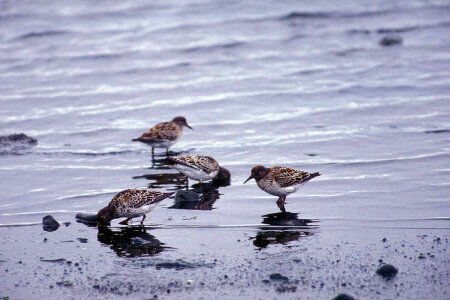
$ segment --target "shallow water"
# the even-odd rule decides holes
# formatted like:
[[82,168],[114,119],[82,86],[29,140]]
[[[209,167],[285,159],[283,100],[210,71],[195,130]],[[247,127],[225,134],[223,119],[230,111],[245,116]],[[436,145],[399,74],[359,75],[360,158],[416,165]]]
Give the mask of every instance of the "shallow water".
[[[381,289],[381,295],[364,289],[350,288],[313,290],[311,277],[331,271],[331,255],[313,249],[358,240],[362,241],[356,250],[347,247],[344,253],[358,252],[356,266],[377,266],[384,248],[381,238],[417,245],[422,243],[419,236],[447,237],[450,229],[449,177],[450,173],[450,34],[449,4],[445,1],[362,1],[350,4],[346,1],[227,2],[163,1],[123,3],[75,1],[65,2],[0,1],[0,136],[22,132],[38,140],[38,146],[0,155],[0,225],[3,238],[0,269],[17,263],[15,250],[38,245],[56,257],[85,257],[91,272],[101,279],[109,273],[91,263],[97,253],[109,267],[130,266],[141,263],[154,266],[158,260],[204,261],[208,267],[193,268],[192,276],[201,278],[203,272],[219,274],[224,262],[238,265],[276,259],[285,252],[287,259],[294,257],[295,249],[324,263],[330,269],[307,275],[306,283],[297,283],[297,292],[281,293],[287,297],[296,297],[301,290],[304,297],[331,297],[341,290],[363,298],[387,298],[398,292],[404,298],[413,298],[417,291],[404,288]],[[185,183],[169,175],[177,173],[161,167],[163,156],[152,162],[149,147],[130,141],[155,124],[172,118],[183,114],[194,130],[186,129],[183,137],[171,150],[211,155],[232,172],[232,185],[204,192],[191,186],[192,194],[166,200],[146,217],[152,237],[165,244],[135,261],[123,254],[118,261],[116,249],[109,246],[118,239],[96,239],[98,229],[75,223],[76,212],[96,212],[122,189],[144,187],[161,190],[181,190]],[[255,164],[285,166],[323,173],[287,199],[286,210],[296,215],[286,224],[269,224],[267,215],[277,213],[276,199],[258,189],[254,181],[242,185]],[[262,284],[259,276],[266,278],[274,266],[262,263],[252,280],[225,295],[265,297],[264,287],[279,297],[280,291]],[[420,276],[408,276],[401,283],[422,286],[424,294],[444,299],[449,287],[440,289]],[[67,287],[96,298],[96,292],[81,276],[69,287],[46,281],[65,296]],[[438,264],[434,271],[431,260],[420,260],[428,277],[434,275],[448,283],[448,265]],[[61,222],[73,222],[53,232],[43,232],[40,223],[48,213]],[[7,293],[20,297],[32,294],[33,287],[13,291],[20,274],[8,276]],[[187,291],[183,286],[171,289],[194,296],[216,292],[211,286]],[[141,243],[144,238],[133,231],[118,249]],[[378,43],[385,37],[400,37],[402,44],[383,47]],[[21,260],[30,260],[30,269],[40,269],[28,251]],[[443,251],[434,254],[438,263],[448,257],[445,242]],[[77,239],[87,236],[89,241],[81,249]],[[406,270],[412,266],[388,254]],[[56,243],[42,245],[42,238],[55,239]],[[150,292],[144,288],[130,291],[139,295]],[[185,273],[168,274],[183,281]],[[169,285],[162,279],[150,287]],[[310,224],[300,224],[304,218],[316,221]],[[122,295],[109,291],[102,291],[113,297]],[[162,267],[157,273],[175,271]],[[181,201],[192,196],[198,201]],[[373,254],[369,246],[378,243]],[[66,238],[75,242],[60,244]]]

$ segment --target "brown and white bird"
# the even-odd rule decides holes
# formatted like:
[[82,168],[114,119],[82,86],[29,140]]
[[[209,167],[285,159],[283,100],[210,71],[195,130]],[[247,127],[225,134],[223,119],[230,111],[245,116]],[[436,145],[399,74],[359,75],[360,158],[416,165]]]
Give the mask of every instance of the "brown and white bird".
[[200,182],[201,183],[208,180],[213,180],[213,183],[216,183],[220,185],[229,185],[231,173],[225,168],[221,167],[217,161],[213,158],[209,156],[201,155],[186,155],[188,156],[174,157],[169,157],[166,159],[170,161],[170,166],[176,169],[187,177]]
[[183,133],[183,128],[186,127],[193,129],[192,127],[188,125],[185,118],[181,116],[178,116],[172,119],[172,121],[168,122],[159,123],[144,133],[138,138],[131,140],[134,141],[138,141],[150,145],[152,148],[152,158],[154,155],[154,148],[166,148],[166,154],[170,153],[169,152],[169,148],[179,140]]
[[252,168],[250,177],[244,182],[244,184],[250,180],[255,179],[259,188],[268,193],[275,196],[278,196],[277,204],[281,211],[285,213],[284,203],[285,205],[286,196],[297,191],[301,184],[305,183],[313,178],[322,175],[319,173],[310,173],[303,171],[296,170],[291,168],[278,166],[268,168],[258,165]]
[[113,219],[124,217],[128,218],[118,224],[126,225],[131,218],[143,216],[141,223],[141,225],[146,217],[146,213],[150,212],[158,203],[175,193],[165,193],[140,189],[127,189],[115,195],[108,205],[100,210],[97,214],[97,217],[99,224],[107,224]]

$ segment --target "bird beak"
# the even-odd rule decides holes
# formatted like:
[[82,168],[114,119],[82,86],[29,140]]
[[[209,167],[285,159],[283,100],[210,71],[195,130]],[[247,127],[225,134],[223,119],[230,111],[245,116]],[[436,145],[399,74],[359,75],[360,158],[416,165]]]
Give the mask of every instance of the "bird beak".
[[185,126],[191,129],[192,130],[194,129],[186,123],[185,122]]
[[254,178],[252,174],[244,183],[244,184],[250,180]]

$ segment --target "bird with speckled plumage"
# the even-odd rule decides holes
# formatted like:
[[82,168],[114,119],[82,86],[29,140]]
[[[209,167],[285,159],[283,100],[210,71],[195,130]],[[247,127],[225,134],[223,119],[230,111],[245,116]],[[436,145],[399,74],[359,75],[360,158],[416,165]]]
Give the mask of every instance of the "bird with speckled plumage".
[[147,213],[151,211],[158,203],[175,193],[165,193],[141,189],[127,189],[115,195],[108,205],[100,210],[97,214],[99,225],[109,224],[111,220],[124,217],[127,218],[118,224],[126,225],[130,219],[142,216],[141,224],[142,226]]
[[181,137],[183,133],[183,128],[186,127],[193,129],[191,126],[189,126],[186,120],[183,116],[178,116],[172,119],[172,121],[160,123],[156,125],[144,133],[138,138],[131,140],[134,141],[138,141],[146,144],[152,147],[152,157],[154,157],[154,148],[166,148],[166,154],[169,155],[169,148],[178,141]]
[[302,184],[322,174],[318,173],[311,173],[286,167],[276,166],[268,168],[258,165],[252,168],[250,177],[243,184],[254,178],[259,188],[268,193],[275,196],[278,196],[277,204],[281,211],[285,212],[284,203],[285,205],[286,196],[297,191]]
[[211,180],[215,183],[219,185],[228,185],[230,182],[231,173],[225,168],[221,167],[217,161],[213,158],[209,156],[203,155],[186,155],[188,156],[174,157],[168,157],[169,165],[170,166],[176,169],[183,174],[188,178],[201,182]]

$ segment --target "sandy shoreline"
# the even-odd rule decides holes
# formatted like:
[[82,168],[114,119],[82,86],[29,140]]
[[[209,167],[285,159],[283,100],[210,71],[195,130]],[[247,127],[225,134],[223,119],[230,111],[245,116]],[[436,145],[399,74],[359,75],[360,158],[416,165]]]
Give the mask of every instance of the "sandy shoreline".
[[[216,297],[228,299],[243,298],[331,299],[340,293],[345,293],[359,299],[384,299],[388,298],[417,299],[423,298],[446,299],[450,291],[447,284],[449,280],[448,257],[448,234],[446,230],[385,228],[338,229],[324,228],[312,234],[296,234],[302,231],[298,229],[268,231],[266,247],[262,248],[255,241],[261,230],[251,229],[153,229],[140,233],[136,226],[133,238],[125,237],[123,232],[114,227],[112,236],[106,237],[94,227],[87,227],[83,224],[73,223],[54,232],[44,232],[40,226],[8,228],[0,228],[0,233],[4,238],[1,243],[0,269],[5,283],[1,296],[8,296],[12,299],[47,297],[53,299],[62,298],[66,299],[83,297],[96,298],[129,298],[148,299],[156,296],[160,299],[172,299],[181,297],[190,299]],[[394,278],[387,280],[374,273],[383,262],[392,264],[400,271]],[[201,245],[196,245],[191,239],[202,234]],[[184,249],[174,243],[173,234],[178,237],[180,246],[185,243]],[[151,247],[160,251],[145,252]],[[17,243],[23,245],[18,252]],[[188,247],[194,243],[196,248]]]

